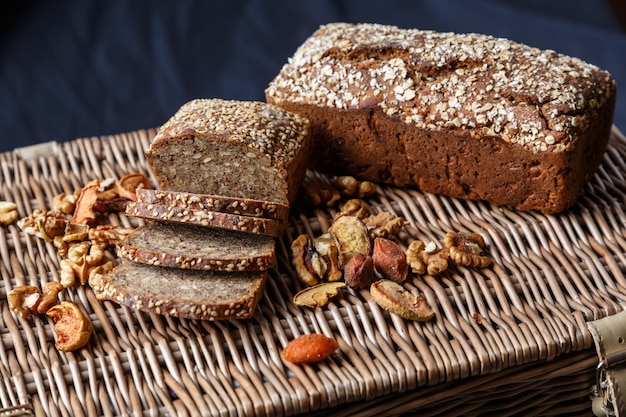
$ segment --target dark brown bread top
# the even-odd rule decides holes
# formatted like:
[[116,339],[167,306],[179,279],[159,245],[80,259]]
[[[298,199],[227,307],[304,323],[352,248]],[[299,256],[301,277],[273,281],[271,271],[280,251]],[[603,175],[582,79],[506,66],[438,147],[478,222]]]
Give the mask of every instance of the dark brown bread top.
[[264,288],[268,271],[252,272],[221,272],[188,270],[162,267],[132,262],[127,262],[118,266],[106,275],[95,274],[88,282],[99,300],[110,300],[140,311],[184,318],[204,320],[245,319],[253,315]]
[[146,189],[137,189],[137,201],[146,204],[157,204],[167,206],[173,206],[191,210],[204,210],[244,215],[256,217],[263,217],[272,219],[287,220],[290,208],[288,205],[264,201],[213,195],[198,194],[182,192],[162,190]]
[[615,82],[609,73],[580,60],[548,50],[542,50],[508,40],[477,34],[458,34],[416,30],[405,30],[385,25],[336,23],[323,26],[304,42],[265,91],[269,103],[281,105],[291,103],[346,110],[379,107],[389,116],[417,128],[439,131],[468,130],[477,141],[486,136],[498,137],[511,144],[517,144],[534,152],[558,152],[569,151],[576,147],[580,135],[596,116],[598,110],[607,111],[615,97]]
[[294,200],[305,174],[310,144],[309,123],[307,119],[266,103],[215,99],[197,99],[184,104],[158,131],[146,153],[146,157],[162,189],[203,194],[211,194],[289,204]]
[[129,216],[162,222],[173,223],[179,223],[198,226],[213,227],[255,234],[259,234],[277,237],[284,231],[285,222],[277,220],[226,213],[203,210],[189,210],[178,207],[153,204],[144,204],[137,201],[128,203],[125,209],[125,214]]
[[136,262],[160,266],[187,269],[223,271],[240,271],[265,270],[273,266],[275,261],[275,243],[273,237],[248,233],[245,234],[223,229],[193,226],[181,224],[154,223],[139,227],[119,243],[117,252],[120,257]]

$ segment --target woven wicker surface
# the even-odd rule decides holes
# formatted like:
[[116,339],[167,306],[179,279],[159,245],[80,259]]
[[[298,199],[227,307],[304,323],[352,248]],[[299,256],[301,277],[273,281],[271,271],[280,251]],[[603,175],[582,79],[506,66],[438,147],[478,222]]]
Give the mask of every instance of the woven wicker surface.
[[[293,207],[289,230],[278,245],[278,266],[273,269],[254,318],[245,321],[199,322],[135,312],[113,303],[97,301],[88,286],[67,290],[62,297],[75,302],[88,313],[97,331],[87,347],[69,354],[57,351],[51,321],[48,317],[19,318],[8,309],[6,295],[15,285],[32,284],[40,287],[49,280],[59,280],[59,259],[53,245],[23,233],[15,224],[0,228],[1,286],[0,403],[1,415],[215,415],[220,416],[327,415],[330,408],[337,415],[400,415],[419,408],[421,415],[477,414],[512,415],[579,415],[590,409],[586,397],[593,380],[595,356],[585,322],[621,311],[626,301],[626,213],[626,139],[615,129],[604,163],[574,208],[560,215],[548,216],[425,194],[412,190],[383,187],[369,202],[373,211],[386,210],[399,214],[410,223],[401,239],[441,240],[447,231],[462,230],[483,234],[496,265],[486,270],[454,268],[440,277],[411,277],[405,286],[424,295],[436,312],[436,319],[427,323],[409,322],[387,314],[374,304],[366,291],[349,291],[323,309],[297,308],[289,300],[302,287],[289,263],[289,243],[300,233],[321,234],[328,227],[333,211],[309,208],[302,200]],[[70,192],[95,178],[119,177],[131,172],[149,173],[143,154],[155,131],[148,130],[99,138],[81,139],[40,149],[0,154],[0,199],[17,202],[21,217],[50,204],[51,197],[62,191]],[[281,360],[281,348],[296,335],[319,331],[337,338],[341,350],[320,365],[295,366]],[[135,227],[134,220],[111,214],[110,223]]]

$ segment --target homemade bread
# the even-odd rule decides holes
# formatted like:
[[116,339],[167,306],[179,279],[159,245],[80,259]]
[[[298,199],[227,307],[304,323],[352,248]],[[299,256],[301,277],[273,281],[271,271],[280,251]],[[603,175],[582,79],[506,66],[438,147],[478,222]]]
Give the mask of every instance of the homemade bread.
[[221,272],[168,268],[132,262],[127,262],[119,265],[106,275],[94,274],[88,282],[99,300],[110,300],[137,310],[153,313],[200,320],[244,319],[252,316],[261,297],[267,276],[267,271],[238,272]]
[[231,101],[216,99],[198,99],[185,104],[158,131],[146,153],[147,160],[160,184],[160,189],[259,200],[288,205],[294,200],[305,175],[310,144],[309,124],[307,119],[277,107],[259,102]]
[[204,210],[190,210],[174,206],[154,204],[145,204],[138,201],[128,203],[125,208],[125,215],[162,222],[185,224],[197,226],[213,227],[243,232],[267,235],[276,237],[280,235],[284,229],[286,221],[219,212],[215,212]]
[[204,210],[217,212],[221,212],[274,219],[285,220],[288,218],[290,208],[288,205],[257,200],[211,195],[162,190],[146,189],[138,189],[136,193],[138,201],[145,204],[155,204],[167,206],[172,206],[192,210]]
[[223,271],[236,271],[265,270],[273,266],[275,261],[275,243],[272,237],[247,233],[245,234],[223,229],[192,226],[180,224],[152,223],[138,228],[118,243],[117,254],[121,257],[136,262],[144,263],[166,267],[189,269]]
[[310,119],[313,138],[312,160],[319,169],[397,186],[416,186],[425,191],[548,213],[560,212],[573,204],[586,182],[599,166],[609,138],[615,102],[616,83],[609,73],[575,58],[484,35],[440,33],[372,24],[335,24],[324,25],[302,44],[265,91],[267,101]]

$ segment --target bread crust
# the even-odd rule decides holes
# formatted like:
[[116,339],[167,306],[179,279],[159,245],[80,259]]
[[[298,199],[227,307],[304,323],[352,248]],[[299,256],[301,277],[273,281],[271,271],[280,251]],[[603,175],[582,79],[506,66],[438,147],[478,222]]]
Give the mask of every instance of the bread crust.
[[[189,319],[210,320],[243,319],[252,317],[262,294],[267,277],[267,271],[249,272],[219,272],[188,270],[161,267],[131,262],[124,262],[105,275],[96,274],[89,279],[90,286],[99,300],[110,300],[140,311]],[[182,286],[193,288],[193,294],[182,290]]]
[[158,131],[145,155],[162,189],[207,194],[224,195],[237,198],[260,199],[287,205],[294,201],[306,172],[310,146],[310,136],[309,123],[307,119],[276,106],[261,102],[212,99],[197,99],[184,104]]
[[136,229],[117,244],[117,254],[122,258],[135,262],[165,267],[187,269],[219,271],[261,271],[271,268],[275,262],[275,243],[272,237],[260,235],[248,234],[243,235],[233,231],[176,224],[171,224],[152,223]]
[[308,118],[311,122],[314,146],[311,159],[320,170],[403,187],[418,187],[424,191],[547,213],[557,213],[571,206],[599,165],[609,140],[615,101],[616,83],[609,73],[577,59],[484,35],[439,33],[376,25],[331,24],[323,26],[304,42],[266,90],[266,101]]
[[203,210],[266,218],[271,219],[284,220],[288,219],[290,209],[289,205],[265,201],[214,195],[199,194],[164,190],[146,189],[138,189],[136,193],[138,201],[145,204],[154,204],[177,207],[192,210]]
[[189,210],[178,207],[153,204],[145,204],[138,202],[131,202],[126,205],[125,214],[129,216],[162,222],[175,223],[207,227],[213,227],[243,232],[279,237],[286,226],[286,222],[277,220],[226,213],[203,210]]

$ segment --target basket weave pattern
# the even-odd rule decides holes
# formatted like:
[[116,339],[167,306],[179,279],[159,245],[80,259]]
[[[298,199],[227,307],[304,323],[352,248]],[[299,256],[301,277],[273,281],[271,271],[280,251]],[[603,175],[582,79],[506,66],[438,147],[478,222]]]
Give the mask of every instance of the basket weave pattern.
[[[406,287],[425,296],[437,315],[428,323],[409,322],[384,312],[371,300],[367,291],[347,291],[325,308],[310,309],[295,307],[290,300],[302,286],[289,262],[290,244],[301,232],[316,236],[328,230],[334,211],[312,208],[301,198],[293,207],[288,230],[277,246],[278,265],[270,273],[266,290],[253,319],[243,321],[201,322],[136,312],[111,302],[98,302],[89,286],[79,286],[63,293],[63,297],[78,304],[91,318],[96,331],[87,347],[69,354],[55,350],[52,322],[48,317],[19,318],[9,310],[5,295],[15,286],[28,284],[42,287],[46,281],[59,280],[60,260],[53,245],[23,233],[15,224],[0,228],[1,319],[0,324],[0,415],[86,415],[93,416],[152,415],[270,416],[327,415],[332,407],[334,415],[399,415],[420,409],[420,415],[579,415],[591,409],[586,397],[594,378],[595,354],[584,322],[620,312],[626,303],[626,176],[626,139],[615,129],[603,164],[573,208],[561,215],[548,216],[422,193],[415,190],[380,187],[378,193],[367,201],[373,211],[386,210],[404,217],[409,224],[399,237],[405,246],[412,239],[441,241],[448,230],[475,232],[484,235],[495,266],[484,270],[454,267],[440,277],[409,277]],[[0,199],[17,202],[21,218],[37,208],[49,208],[52,197],[62,191],[70,193],[95,178],[119,178],[130,172],[144,172],[156,184],[143,155],[156,131],[144,130],[124,134],[82,139],[57,145],[56,153],[23,160],[16,151],[0,154]],[[298,334],[318,331],[337,338],[341,349],[327,361],[317,365],[296,366],[281,360],[281,349]],[[135,227],[138,221],[113,213],[109,223]],[[308,176],[324,182],[325,176],[309,171]]]

